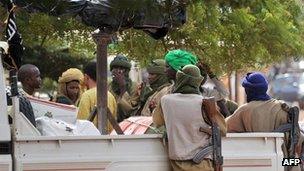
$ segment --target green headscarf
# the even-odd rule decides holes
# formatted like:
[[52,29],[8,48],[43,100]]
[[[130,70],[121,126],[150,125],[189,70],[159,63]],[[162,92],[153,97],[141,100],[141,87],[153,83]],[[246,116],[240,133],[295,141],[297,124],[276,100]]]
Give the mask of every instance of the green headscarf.
[[199,88],[203,79],[203,78],[200,73],[200,71],[198,67],[194,65],[187,65],[183,67],[181,71],[177,71],[176,78],[176,82],[174,85],[173,89],[173,93],[192,94],[200,94]]
[[124,56],[119,54],[119,55],[116,56],[110,64],[110,71],[112,71],[113,67],[122,67],[128,69],[129,71],[131,67],[131,63],[128,61],[127,57]]
[[147,67],[147,72],[151,74],[165,74],[165,60],[161,59],[154,59],[156,60],[152,60],[150,64]]
[[158,89],[160,89],[164,86],[169,84],[169,80],[164,71],[165,71],[165,60],[161,59],[155,59],[157,60],[153,60],[147,67],[147,70],[149,74],[157,74],[157,76],[153,82],[150,82],[150,87],[144,87],[141,93],[140,97],[140,101],[144,102],[145,103],[149,96],[150,96],[155,93]]
[[[131,67],[131,63],[128,61],[127,57],[124,56],[119,54],[119,55],[116,56],[110,64],[110,70],[112,71],[114,67],[122,67],[127,69],[126,74],[125,72],[126,86],[126,91],[130,94],[131,94],[132,88],[132,81],[129,77],[129,72]],[[113,80],[110,84],[111,87],[113,92],[117,95],[121,94],[120,93],[120,91],[119,84],[115,81]]]
[[168,78],[165,73],[165,60],[161,59],[157,59],[155,60],[154,60],[149,64],[147,68],[147,72],[150,74],[157,74],[157,75],[156,79],[152,82],[150,82],[150,86],[154,92],[161,86],[169,82]]
[[177,71],[182,69],[184,66],[189,64],[196,65],[198,61],[197,57],[189,52],[183,50],[177,49],[179,50],[173,50],[168,52],[165,56],[165,60],[167,63],[169,65],[175,70]]

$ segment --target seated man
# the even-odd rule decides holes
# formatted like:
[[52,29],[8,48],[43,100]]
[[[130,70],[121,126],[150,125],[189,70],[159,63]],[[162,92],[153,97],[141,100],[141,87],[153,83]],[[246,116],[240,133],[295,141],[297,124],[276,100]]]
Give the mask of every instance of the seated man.
[[232,115],[226,119],[228,132],[271,132],[276,129],[281,125],[287,122],[287,113],[283,110],[281,106],[281,102],[275,99],[273,99],[266,93],[268,88],[268,83],[266,79],[263,74],[256,72],[248,73],[244,79],[243,77],[242,85],[245,89],[247,97],[247,103],[241,106],[235,111],[233,115]]
[[[235,111],[233,115],[229,116],[226,120],[227,124],[227,132],[241,133],[242,132],[272,132],[277,129],[282,125],[288,123],[288,116],[287,112],[282,109],[282,102],[272,98],[266,93],[268,88],[268,83],[264,75],[257,72],[248,73],[242,81],[242,85],[245,89],[247,97],[247,103],[241,106]],[[288,156],[285,144],[288,144],[287,139],[285,139],[285,143],[283,148],[284,156]],[[298,145],[303,143],[299,141]],[[297,134],[300,135],[299,131]],[[297,151],[300,153],[300,150]]]
[[190,52],[178,49],[179,50],[172,50],[168,52],[165,56],[165,66],[164,71],[167,77],[173,84],[169,84],[162,88],[151,96],[148,101],[148,105],[149,109],[153,115],[154,110],[158,107],[159,107],[160,100],[163,96],[167,94],[171,94],[172,90],[174,86],[174,82],[176,81],[176,73],[180,70],[185,66],[190,64],[195,65],[197,64],[198,60],[196,56],[191,53]]
[[[200,91],[203,96],[208,97],[214,97],[217,102],[219,108],[222,113],[225,117],[229,115],[230,115],[227,108],[223,103],[223,101],[229,94],[228,90],[226,89],[224,85],[216,76],[211,70],[207,64],[204,64],[198,60],[198,58],[193,54],[187,51],[178,49],[170,51],[165,55],[166,67],[165,71],[169,79],[175,81],[176,77],[176,72],[181,69],[182,69],[182,67],[188,64],[197,65],[200,70],[200,74],[204,76],[204,80],[202,82],[200,86]],[[207,80],[207,76],[210,76],[209,77],[214,84],[216,86],[212,89],[203,87],[203,85],[206,81]],[[160,91],[161,97],[162,95],[170,93],[173,85],[169,86]],[[154,107],[158,105],[156,100]]]
[[[164,125],[166,126],[168,138],[169,158],[174,171],[187,170],[200,170],[209,171],[213,170],[211,154],[207,154],[199,164],[194,163],[192,160],[196,154],[209,145],[210,139],[210,135],[204,132],[199,131],[201,127],[208,127],[207,123],[203,118],[201,109],[202,107],[202,100],[204,97],[200,94],[199,87],[203,79],[203,78],[200,74],[199,68],[194,65],[186,65],[179,71],[177,71],[176,78],[176,82],[173,87],[172,93],[161,97],[160,108],[156,108],[153,114],[153,121],[158,127]],[[219,113],[220,119],[216,121],[220,125],[220,129],[225,133],[225,124],[224,119]]]

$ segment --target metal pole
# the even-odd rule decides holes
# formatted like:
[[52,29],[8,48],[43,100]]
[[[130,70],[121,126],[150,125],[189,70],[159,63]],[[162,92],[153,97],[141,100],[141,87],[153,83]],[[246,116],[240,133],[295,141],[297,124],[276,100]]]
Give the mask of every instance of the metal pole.
[[107,114],[107,92],[107,47],[108,45],[111,41],[111,35],[99,31],[97,32],[92,34],[92,36],[97,46],[97,57],[96,55],[97,64],[96,68],[97,74],[97,115],[98,123],[97,121],[98,129],[103,135],[108,134],[107,129],[107,119],[108,121]]

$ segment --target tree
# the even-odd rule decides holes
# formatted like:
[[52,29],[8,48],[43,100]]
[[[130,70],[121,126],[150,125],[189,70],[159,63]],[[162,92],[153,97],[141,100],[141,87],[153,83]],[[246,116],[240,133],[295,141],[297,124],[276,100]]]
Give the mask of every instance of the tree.
[[[42,13],[34,14],[29,14],[22,10],[16,12],[17,19],[18,31],[22,34],[23,44],[25,48],[25,52],[23,58],[23,63],[32,63],[39,67],[43,77],[48,77],[56,81],[62,72],[71,67],[76,67],[81,69],[82,66],[90,60],[94,58],[95,45],[91,37],[90,33],[93,29],[83,25],[82,23],[72,18],[68,17],[55,18]],[[0,21],[4,21],[8,15],[4,8],[0,8],[0,12],[1,16]]]
[[224,72],[229,73],[236,70],[245,70],[264,67],[274,62],[278,61],[291,57],[302,57],[304,52],[303,35],[303,15],[301,5],[295,0],[253,0],[249,1],[241,0],[232,0],[228,1],[220,0],[208,0],[204,1],[198,0],[190,3],[187,10],[188,14],[188,20],[185,25],[172,31],[161,41],[156,41],[138,31],[130,30],[123,32],[121,36],[122,40],[117,46],[117,52],[129,54],[127,55],[144,63],[153,58],[162,58],[167,50],[179,48],[186,49],[194,53],[202,60],[208,63],[218,72]]
[[[118,35],[120,42],[116,45],[110,45],[111,49],[110,53],[123,53],[145,65],[151,59],[162,58],[167,51],[171,49],[182,48],[190,51],[197,55],[200,59],[210,64],[217,73],[230,73],[237,70],[247,70],[255,68],[261,68],[275,62],[291,57],[302,57],[304,52],[303,35],[303,12],[301,4],[296,0],[253,0],[249,1],[243,0],[193,0],[188,2],[187,13],[188,11],[188,22],[181,27],[171,30],[167,36],[161,41],[156,41],[140,31],[129,29],[122,32]],[[43,14],[28,14],[22,11],[18,15],[18,23],[24,39],[24,44],[28,47],[41,47],[52,53],[65,49],[69,49],[69,54],[94,58],[95,45],[92,40],[91,35],[92,28],[87,27],[74,19],[65,17],[56,18]]]
[[78,55],[73,54],[69,52],[69,49],[67,49],[59,51],[54,51],[46,50],[45,48],[37,47],[26,47],[24,53],[25,58],[23,59],[24,63],[30,63],[36,65],[39,69],[41,73],[42,78],[48,77],[49,78],[57,81],[62,72],[70,68],[77,68],[82,69],[83,65],[84,65],[89,62],[90,58],[85,57]]

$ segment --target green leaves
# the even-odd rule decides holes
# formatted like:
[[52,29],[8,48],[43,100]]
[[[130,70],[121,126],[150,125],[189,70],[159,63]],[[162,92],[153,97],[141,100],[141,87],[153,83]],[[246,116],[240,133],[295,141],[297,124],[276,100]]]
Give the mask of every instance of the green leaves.
[[81,22],[69,17],[60,17],[60,18],[48,16],[47,14],[37,13],[33,14],[29,14],[25,12],[21,12],[18,16],[18,23],[20,26],[20,31],[22,34],[26,45],[31,47],[38,46],[44,47],[48,49],[59,50],[63,48],[69,48],[72,53],[74,53],[93,56],[91,55],[94,50],[95,45],[91,37],[91,32],[94,30],[85,26]]
[[155,42],[151,40],[141,32],[136,32],[134,37],[134,31],[127,31],[123,32],[123,40],[119,42],[117,50],[141,61],[152,58],[163,58],[166,52],[166,50],[180,48],[188,50],[194,53],[202,60],[211,64],[214,70],[219,73],[228,73],[237,70],[246,70],[257,69],[293,56],[303,56],[304,52],[303,35],[303,17],[303,11],[296,0],[290,0],[286,1],[280,0],[253,0],[249,1],[241,0],[219,1],[193,1],[188,7],[188,20],[185,25],[172,31],[164,38],[164,42]]
[[[119,43],[109,46],[110,54],[122,53],[127,55],[131,58],[139,61],[143,65],[147,64],[151,59],[163,58],[168,50],[179,48],[189,50],[198,56],[201,60],[210,64],[213,69],[218,73],[229,73],[236,70],[249,70],[264,67],[275,62],[283,60],[290,57],[298,57],[303,56],[304,52],[303,36],[304,30],[303,23],[304,25],[303,4],[298,0],[219,0],[192,0],[187,2],[188,19],[186,24],[181,27],[172,29],[169,33],[163,40],[157,41],[151,38],[141,31],[130,29],[119,33]],[[95,45],[91,37],[92,29],[85,26],[79,21],[75,19],[66,17],[57,18],[51,17],[45,14],[28,14],[22,11],[18,13],[18,24],[24,39],[24,44],[29,48],[38,47],[47,48],[49,52],[57,52],[63,49],[67,49],[72,56],[81,56],[85,58],[90,58],[94,57]],[[140,9],[142,4],[150,2],[145,0],[134,4],[134,10]],[[0,14],[3,14],[3,8],[0,8]],[[124,4],[122,3],[118,8],[122,8]]]

